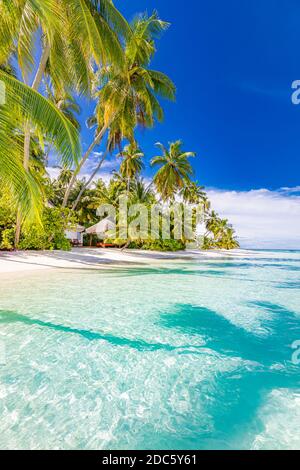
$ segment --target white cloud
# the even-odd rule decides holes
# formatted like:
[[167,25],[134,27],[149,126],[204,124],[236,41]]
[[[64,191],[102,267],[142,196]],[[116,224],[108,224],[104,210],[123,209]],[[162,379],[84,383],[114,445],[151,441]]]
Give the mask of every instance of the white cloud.
[[[96,169],[103,154],[102,152],[94,152],[85,164],[80,175],[80,176],[84,176],[89,175]],[[107,157],[104,161],[101,166],[101,172],[106,173],[110,173],[114,170],[118,169],[120,163],[119,159],[117,159],[114,157]]]
[[51,179],[52,181],[52,179],[56,179],[59,175],[61,171],[61,168],[57,167],[47,167],[46,170],[48,174]]
[[[113,156],[110,156],[105,159],[100,168],[93,181],[94,183],[101,178],[104,182],[108,183],[111,178],[113,170],[118,170],[120,164],[120,160]],[[96,169],[103,154],[102,152],[93,152],[90,157],[85,164],[79,174],[79,178],[88,180],[95,169]],[[56,179],[59,175],[61,171],[61,168],[56,166],[52,166],[51,163],[55,163],[51,161],[49,166],[46,169],[48,174],[51,179]]]
[[231,191],[212,189],[208,190],[208,194],[214,208],[222,217],[226,217],[233,225],[236,231],[242,247],[253,248],[279,248],[300,249],[300,204],[299,187],[293,188],[282,188],[276,191],[272,191],[265,189],[253,190],[245,192]]
[[[108,184],[112,177],[111,173],[99,171],[94,178],[92,183],[91,184],[91,188],[95,182],[96,183],[99,179],[103,180],[106,184]],[[89,174],[85,172],[80,174],[80,178],[83,179],[87,180],[90,178],[90,174]]]

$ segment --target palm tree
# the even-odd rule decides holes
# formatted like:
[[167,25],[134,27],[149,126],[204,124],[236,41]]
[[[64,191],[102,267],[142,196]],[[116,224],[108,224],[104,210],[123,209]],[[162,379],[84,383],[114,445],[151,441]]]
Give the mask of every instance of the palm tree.
[[168,24],[160,20],[155,12],[151,17],[144,16],[136,19],[132,25],[132,34],[128,39],[125,45],[123,65],[119,67],[113,64],[102,68],[95,77],[96,89],[95,96],[97,103],[94,117],[90,120],[90,124],[96,125],[96,133],[93,141],[83,156],[74,173],[73,178],[65,195],[64,206],[66,206],[71,189],[78,174],[96,146],[100,143],[109,128],[109,141],[114,148],[125,138],[134,143],[134,131],[137,125],[152,127],[156,119],[161,122],[163,118],[163,110],[159,102],[158,97],[175,100],[175,87],[172,81],[163,73],[149,69],[149,64],[155,52],[154,40],[161,32],[167,28]]
[[193,157],[197,154],[193,152],[186,152],[182,150],[182,142],[179,140],[169,144],[168,150],[163,144],[159,143],[155,144],[162,150],[162,155],[154,157],[151,162],[151,166],[160,166],[160,167],[153,180],[157,190],[160,195],[162,200],[166,201],[174,198],[176,194],[188,184],[190,184],[190,179],[194,173],[191,165],[188,160],[189,157]]
[[153,204],[156,202],[154,194],[149,185],[147,187],[146,185],[143,178],[135,178],[135,179],[131,181],[130,188],[130,203],[133,204],[146,204],[148,205]]
[[227,229],[229,228],[227,219],[219,219],[217,226],[215,230],[214,234],[217,239],[217,240],[221,239],[224,234],[226,234]]
[[180,192],[180,196],[182,197],[183,201],[188,203],[191,204],[198,204],[202,203],[204,207],[208,207],[208,203],[207,196],[206,192],[204,191],[204,187],[199,185],[197,182],[192,181],[188,181],[185,185]]
[[120,166],[120,172],[123,177],[127,179],[127,191],[129,192],[130,181],[139,174],[140,174],[144,166],[142,159],[144,157],[144,153],[134,144],[129,144],[131,145],[126,146],[122,152],[116,156],[122,158],[122,162]]
[[[0,64],[6,64],[16,47],[17,58],[24,82],[28,84],[29,76],[33,72],[35,61],[35,38],[40,35],[42,54],[31,87],[37,91],[45,74],[49,74],[57,90],[74,89],[80,92],[87,92],[90,88],[90,63],[92,58],[99,66],[105,63],[116,62],[120,64],[122,60],[122,49],[116,33],[112,30],[110,24],[128,33],[129,28],[110,0],[45,0],[41,3],[34,0],[15,0],[11,2],[1,2],[0,9],[1,18],[0,31]],[[30,141],[32,130],[32,122],[28,121],[24,123],[24,153],[23,164],[25,171],[28,171],[30,155]],[[20,235],[21,221],[20,213],[17,221],[16,240],[17,244]]]
[[22,164],[22,157],[24,141],[23,129],[24,121],[30,121],[34,126],[36,134],[52,140],[54,147],[65,164],[71,163],[80,153],[80,146],[78,133],[74,126],[65,118],[63,114],[41,95],[26,85],[0,70],[0,81],[5,84],[5,104],[0,107],[0,175],[1,185],[9,187],[19,208],[22,220],[29,216],[39,218],[39,212],[42,200],[41,195],[41,190],[30,169],[25,169]]
[[239,248],[239,244],[235,237],[235,232],[231,225],[229,224],[227,219],[221,219],[215,211],[211,211],[206,221],[206,227],[207,231],[204,237],[204,248],[207,249],[215,247],[227,249]]
[[235,237],[235,233],[234,229],[230,226],[229,225],[223,233],[221,238],[218,243],[221,248],[229,250],[231,249],[238,248],[239,244]]
[[[116,61],[121,64],[122,58],[121,46],[116,35],[110,27],[108,21],[120,27],[120,15],[109,0],[103,0],[97,2],[89,0],[47,0],[40,2],[33,0],[14,0],[14,2],[1,2],[0,53],[0,63],[6,63],[14,49],[14,44],[17,44],[17,57],[24,83],[28,82],[29,74],[33,72],[35,60],[35,35],[40,32],[40,36],[42,52],[35,76],[31,86],[34,90],[38,90],[44,75],[50,75],[57,90],[62,90],[75,88],[79,92],[87,92],[90,88],[90,62],[92,58],[100,65],[104,62]],[[30,140],[30,126],[28,123],[25,133],[24,166],[25,170],[28,165]],[[127,27],[125,20],[122,25],[125,31]]]
[[[54,104],[73,125],[79,132],[81,129],[81,127],[77,117],[81,112],[81,108],[77,103],[75,99],[68,91],[58,92],[58,93],[50,86],[46,80],[45,81],[46,95],[49,101]],[[45,158],[45,165],[47,166],[49,158],[50,153],[52,148],[52,142],[48,142],[48,147]]]
[[81,114],[81,109],[74,97],[70,92],[66,90],[57,92],[54,88],[49,85],[47,81],[44,81],[47,93],[46,97],[50,100],[79,131],[81,128],[77,115]]
[[50,74],[57,88],[75,88],[82,91],[87,91],[90,86],[90,63],[91,57],[100,67],[103,63],[122,62],[122,49],[116,33],[129,34],[130,30],[127,23],[113,5],[112,0],[46,0],[42,1],[30,0],[14,0],[12,1],[2,1],[0,7],[1,18],[0,31],[0,64],[7,63],[16,46],[17,57],[24,81],[27,81],[29,76],[33,71],[35,63],[35,43],[34,38],[37,34],[41,40],[42,53],[32,87],[37,90],[45,73]]
[[206,220],[206,227],[207,233],[204,235],[207,236],[209,235],[209,233],[213,234],[217,233],[220,221],[220,219],[218,215],[215,211],[212,210],[208,215],[207,219]]
[[[93,181],[96,175],[100,169],[108,153],[108,148],[102,155],[96,167],[93,171],[90,176],[84,183],[75,200],[72,205],[72,210],[75,211],[84,193],[89,187]],[[69,185],[73,177],[73,172],[72,174],[69,182]],[[67,189],[68,191],[68,185],[66,188],[64,195],[64,197]]]
[[65,188],[69,182],[72,176],[72,171],[68,168],[63,168],[59,175],[59,176],[57,180],[58,184],[63,188]]

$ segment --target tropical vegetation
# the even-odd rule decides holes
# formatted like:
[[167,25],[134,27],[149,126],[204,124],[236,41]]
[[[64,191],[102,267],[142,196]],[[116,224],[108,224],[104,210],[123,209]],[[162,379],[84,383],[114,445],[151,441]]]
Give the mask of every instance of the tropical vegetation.
[[[206,249],[217,248],[231,249],[238,246],[233,229],[227,220],[221,218],[213,211],[203,187],[195,181],[191,159],[196,153],[184,151],[180,139],[167,146],[157,143],[161,152],[159,156],[145,155],[137,142],[136,131],[139,127],[147,129],[164,119],[163,100],[175,100],[176,89],[171,79],[164,73],[151,67],[152,60],[156,53],[157,41],[170,24],[160,19],[157,13],[137,15],[130,25],[110,0],[0,0],[0,245],[0,249],[70,249],[70,244],[65,235],[66,229],[79,223],[87,228],[97,222],[97,209],[101,203],[109,203],[117,208],[119,197],[126,194],[131,204],[144,203],[150,212],[152,204],[188,203],[193,206],[202,205],[205,232],[198,240],[198,246]],[[170,239],[164,241],[161,237],[133,240],[129,237],[108,240],[119,246],[167,250],[183,249],[191,239],[174,240],[174,222]],[[78,100],[83,98],[94,105],[94,112],[86,123],[92,135],[86,146],[82,144],[79,120],[80,108]],[[119,168],[106,184],[97,174],[108,158],[116,158]],[[47,172],[48,162],[52,159],[60,170],[57,178],[51,178]],[[156,172],[150,182],[143,179],[143,172],[147,161]],[[80,176],[96,154],[97,160],[87,178]]]

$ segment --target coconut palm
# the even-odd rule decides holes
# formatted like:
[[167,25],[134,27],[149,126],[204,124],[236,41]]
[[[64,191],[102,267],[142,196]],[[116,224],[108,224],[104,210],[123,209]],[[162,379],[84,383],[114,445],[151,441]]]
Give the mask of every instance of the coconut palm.
[[215,229],[214,234],[217,240],[221,239],[224,234],[226,234],[227,229],[229,228],[228,221],[227,219],[219,219],[218,223]]
[[[108,152],[108,148],[102,155],[97,165],[93,171],[88,179],[84,181],[84,183],[76,198],[72,204],[72,210],[75,211],[84,193],[89,187],[92,183],[96,175],[100,169],[109,151]],[[73,173],[72,172],[71,177],[69,183],[69,185],[73,177]],[[68,185],[65,190],[64,197],[67,189],[68,191]]]
[[206,227],[207,231],[204,237],[204,248],[211,248],[215,247],[227,249],[230,249],[239,247],[239,244],[236,239],[234,230],[229,223],[227,219],[222,219],[215,211],[211,211],[206,221]]
[[160,167],[153,180],[157,190],[160,195],[162,200],[166,201],[174,198],[177,193],[190,183],[193,172],[192,167],[188,160],[189,157],[195,157],[195,152],[186,152],[182,150],[182,142],[179,140],[169,144],[168,150],[163,144],[159,143],[155,144],[162,150],[162,155],[154,157],[151,162],[151,166],[160,166]]
[[149,185],[147,186],[143,178],[136,178],[131,181],[130,188],[130,203],[133,204],[145,204],[149,205],[151,204],[155,204],[156,200],[154,194]]
[[54,147],[65,164],[72,162],[80,152],[80,147],[78,133],[74,126],[65,118],[63,114],[41,95],[24,84],[0,70],[0,81],[5,84],[5,104],[0,106],[0,175],[1,185],[9,187],[20,209],[21,218],[38,216],[41,199],[41,192],[29,167],[25,169],[22,164],[22,159],[24,140],[23,128],[24,122],[30,120],[35,129],[36,134],[52,140]]
[[[45,0],[41,2],[34,0],[14,0],[12,1],[2,1],[0,5],[1,22],[0,27],[0,64],[6,64],[11,54],[15,51],[24,83],[28,83],[30,75],[34,72],[36,39],[40,36],[41,57],[31,86],[33,90],[38,90],[45,74],[50,75],[57,90],[74,89],[80,92],[87,92],[90,88],[90,63],[92,58],[99,66],[105,63],[116,62],[120,64],[122,60],[122,49],[116,33],[112,30],[111,25],[128,33],[128,26],[110,0],[93,1],[89,0]],[[29,169],[30,149],[30,141],[32,130],[30,121],[24,123],[24,154],[23,163],[25,171]],[[20,217],[18,217],[16,235],[18,241],[20,230]]]
[[228,250],[236,248],[240,247],[239,246],[239,244],[235,237],[235,233],[234,229],[230,226],[228,226],[223,232],[217,244],[220,248],[226,249]]
[[120,172],[123,177],[127,179],[127,191],[129,191],[130,181],[139,174],[140,174],[144,166],[142,159],[144,156],[143,152],[134,144],[129,144],[131,145],[126,146],[122,152],[116,156],[122,158],[122,162],[120,166]]
[[[50,86],[45,79],[46,95],[49,101],[54,104],[73,125],[78,131],[82,130],[77,116],[81,113],[81,109],[73,96],[67,91],[56,93],[56,91]],[[52,142],[49,142],[47,151],[45,157],[45,165],[48,166],[49,156],[52,149]]]
[[210,232],[212,234],[213,234],[217,233],[220,221],[220,219],[218,215],[215,211],[212,210],[209,214],[206,220],[206,227],[207,233],[204,235],[208,236]]
[[102,68],[95,77],[95,83],[97,104],[95,114],[89,123],[96,125],[96,132],[93,141],[83,156],[74,173],[73,179],[65,195],[64,207],[67,203],[71,189],[78,174],[96,146],[100,143],[109,128],[109,147],[115,148],[125,138],[134,143],[134,131],[137,125],[148,127],[153,126],[155,120],[161,121],[163,117],[163,110],[158,100],[158,97],[174,100],[175,96],[175,87],[172,81],[163,73],[149,69],[149,64],[155,52],[155,46],[154,39],[167,28],[168,24],[160,20],[155,12],[151,17],[143,16],[136,19],[132,25],[132,34],[128,39],[125,45],[123,65],[119,67],[113,64]]
[[46,89],[46,96],[64,115],[78,130],[82,129],[78,120],[78,116],[81,112],[81,109],[76,100],[72,94],[66,90],[57,92],[47,81],[44,81]]
[[183,201],[188,203],[191,204],[203,204],[204,208],[208,208],[209,204],[206,193],[203,186],[198,186],[200,185],[196,182],[192,181],[188,181],[185,185],[180,192],[180,196],[182,197]]
[[58,184],[63,188],[65,188],[69,182],[72,176],[72,171],[68,168],[63,168],[59,175],[59,176],[57,180]]
[[122,62],[122,49],[115,31],[129,34],[129,28],[126,22],[113,5],[112,0],[45,0],[41,1],[31,0],[13,0],[11,1],[1,1],[0,8],[1,17],[0,32],[0,63],[6,63],[13,52],[16,52],[19,66],[24,80],[27,81],[35,66],[35,41],[37,34],[40,39],[42,48],[42,54],[32,86],[37,90],[46,71],[50,73],[56,87],[63,86],[63,88],[76,85],[79,90],[86,91],[90,85],[90,58],[94,59],[99,66],[105,63]]

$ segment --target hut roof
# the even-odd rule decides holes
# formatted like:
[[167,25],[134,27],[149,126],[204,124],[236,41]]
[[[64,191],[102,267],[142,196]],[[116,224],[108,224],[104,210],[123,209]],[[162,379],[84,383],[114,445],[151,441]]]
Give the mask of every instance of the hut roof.
[[116,225],[111,219],[107,217],[99,222],[93,226],[86,229],[86,233],[89,234],[103,234],[110,230],[113,230],[116,226]]
[[69,225],[66,230],[72,232],[76,232],[81,233],[85,231],[85,227],[80,225]]

